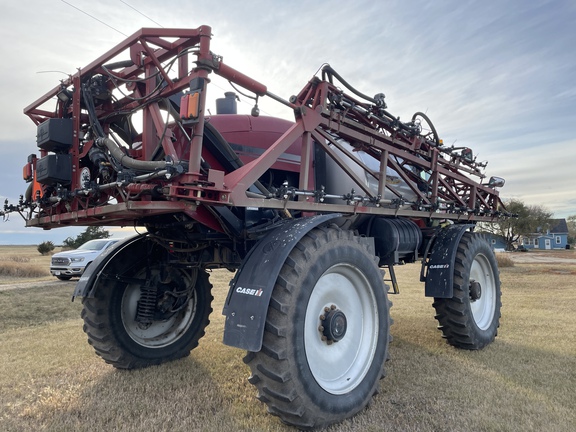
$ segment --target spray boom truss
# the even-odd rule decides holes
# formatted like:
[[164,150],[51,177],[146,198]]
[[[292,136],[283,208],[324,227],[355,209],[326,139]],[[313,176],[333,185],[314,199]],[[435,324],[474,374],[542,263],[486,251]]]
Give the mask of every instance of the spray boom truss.
[[[203,225],[221,231],[222,223],[209,208],[220,206],[267,209],[312,214],[332,212],[491,222],[506,213],[495,188],[503,185],[503,179],[493,178],[483,183],[485,163],[477,162],[469,148],[444,147],[429,117],[418,111],[409,122],[402,122],[387,111],[383,93],[370,97],[358,92],[327,64],[297,95],[285,99],[269,92],[266,86],[227,65],[210,50],[211,27],[203,26],[196,29],[142,29],[93,62],[81,69],[23,110],[39,127],[38,144],[40,156],[30,155],[24,177],[32,184],[18,205],[5,205],[5,211],[18,211],[25,215],[28,225],[48,228],[64,225],[123,225],[135,223],[147,217],[182,212]],[[205,118],[206,92],[211,72],[260,97],[269,97],[291,108],[296,121],[256,157],[246,163],[226,168],[209,163],[212,157],[204,142],[205,129],[210,121]],[[358,186],[350,190],[329,190],[315,176],[315,155],[319,150]],[[267,171],[274,168],[282,155],[291,151],[299,156],[298,181],[292,184],[286,180],[280,187],[263,187],[259,181]],[[410,191],[408,195],[389,180],[390,169]],[[138,112],[143,125],[140,131],[131,123]],[[69,129],[71,137],[57,138]]]

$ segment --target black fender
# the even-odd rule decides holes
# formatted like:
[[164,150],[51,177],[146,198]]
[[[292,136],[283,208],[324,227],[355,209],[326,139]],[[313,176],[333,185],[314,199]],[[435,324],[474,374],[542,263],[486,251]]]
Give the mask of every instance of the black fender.
[[431,250],[428,257],[424,256],[421,280],[422,278],[425,282],[425,297],[448,298],[453,298],[453,284],[454,266],[458,245],[465,231],[474,227],[474,224],[455,224],[438,230],[436,234],[431,240]]
[[327,214],[289,220],[265,236],[252,248],[244,259],[235,277],[231,282],[229,292],[224,306],[223,313],[226,317],[223,342],[227,345],[255,352],[261,349],[267,313],[272,292],[281,269],[293,248],[306,234],[314,228],[330,220],[342,216],[339,214]]
[[105,272],[107,265],[120,255],[125,255],[121,263],[122,267],[126,268],[136,261],[142,259],[142,254],[134,252],[146,250],[139,244],[147,239],[147,233],[125,238],[107,249],[94,260],[90,264],[83,273],[75,288],[73,295],[73,299],[76,297],[94,297],[95,288],[98,284],[100,278]]

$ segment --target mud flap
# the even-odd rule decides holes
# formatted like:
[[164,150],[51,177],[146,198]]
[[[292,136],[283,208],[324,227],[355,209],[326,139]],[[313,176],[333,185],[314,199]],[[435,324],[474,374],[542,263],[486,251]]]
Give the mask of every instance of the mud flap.
[[425,280],[425,296],[439,298],[453,298],[453,278],[455,259],[457,251],[458,245],[465,231],[475,226],[472,224],[456,224],[439,230],[434,240],[428,260],[423,262],[423,272],[425,265],[427,270],[423,279]]
[[232,281],[223,311],[226,317],[223,342],[227,345],[255,352],[261,350],[265,323],[271,295],[279,273],[286,259],[296,244],[312,229],[330,220],[342,216],[339,214],[328,214],[305,218],[300,218],[288,221],[278,228],[268,234],[253,247],[245,258],[236,276]]

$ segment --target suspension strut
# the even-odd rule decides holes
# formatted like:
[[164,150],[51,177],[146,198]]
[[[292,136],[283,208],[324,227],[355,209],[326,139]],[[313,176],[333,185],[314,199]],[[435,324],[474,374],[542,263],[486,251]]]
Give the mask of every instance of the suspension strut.
[[135,320],[138,324],[138,327],[144,330],[150,327],[153,321],[157,302],[157,293],[160,276],[158,275],[151,276],[150,271],[150,267],[147,268],[146,281],[141,287],[140,298],[138,302]]

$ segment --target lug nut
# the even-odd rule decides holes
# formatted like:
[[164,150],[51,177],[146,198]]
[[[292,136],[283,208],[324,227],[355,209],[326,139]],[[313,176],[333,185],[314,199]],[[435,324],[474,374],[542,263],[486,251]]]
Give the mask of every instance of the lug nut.
[[325,315],[320,315],[320,318],[319,316],[320,321],[324,321],[326,319]]
[[324,328],[322,325],[318,327],[318,330],[321,332],[325,331],[324,330]]
[[325,307],[324,310],[326,313],[330,312],[330,308],[329,307]]
[[335,310],[336,309],[336,305],[332,304],[330,307],[331,310]]

